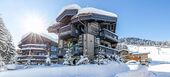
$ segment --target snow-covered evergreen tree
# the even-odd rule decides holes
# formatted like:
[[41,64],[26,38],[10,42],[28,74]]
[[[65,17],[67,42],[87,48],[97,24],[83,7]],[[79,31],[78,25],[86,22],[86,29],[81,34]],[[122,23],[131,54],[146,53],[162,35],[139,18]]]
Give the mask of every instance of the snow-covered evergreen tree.
[[87,56],[85,56],[87,55],[83,56],[81,54],[80,59],[76,64],[76,65],[85,64],[89,64],[89,60]]
[[66,52],[66,54],[64,56],[64,60],[63,64],[66,65],[73,65],[73,60],[72,56],[71,51],[69,48]]
[[49,56],[47,56],[46,61],[46,65],[49,66],[51,65],[51,60]]
[[12,59],[16,54],[16,53],[12,40],[12,36],[11,35],[5,26],[3,22],[1,16],[0,19],[0,55],[2,58],[4,63],[7,64],[5,63],[9,63],[13,60]]
[[164,47],[170,47],[170,41],[155,41],[143,39],[132,37],[128,37],[126,38],[121,38],[119,39],[119,43],[123,43],[128,45],[132,45],[143,46],[151,46]]
[[99,52],[97,56],[96,55],[97,59],[96,58],[95,63],[99,64],[99,65],[103,64],[107,64],[110,60],[110,56],[105,54],[103,50],[99,50]]
[[2,57],[0,57],[0,72],[6,70],[6,66],[5,62],[4,62]]

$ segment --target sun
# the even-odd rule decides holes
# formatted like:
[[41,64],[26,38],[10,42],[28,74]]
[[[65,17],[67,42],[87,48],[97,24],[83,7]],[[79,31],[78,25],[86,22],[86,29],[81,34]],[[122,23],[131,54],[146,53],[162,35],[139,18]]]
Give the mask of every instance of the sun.
[[42,32],[45,30],[45,23],[46,25],[44,18],[38,14],[28,14],[25,16],[24,17],[22,21],[22,26],[24,31],[27,32],[41,33]]

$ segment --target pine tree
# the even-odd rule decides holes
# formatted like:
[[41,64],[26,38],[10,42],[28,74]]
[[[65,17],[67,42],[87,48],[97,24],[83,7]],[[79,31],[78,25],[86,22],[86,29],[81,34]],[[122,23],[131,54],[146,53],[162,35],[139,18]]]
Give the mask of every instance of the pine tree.
[[69,48],[66,52],[66,54],[64,56],[64,60],[63,64],[66,65],[73,65],[73,60],[72,56],[71,51]]
[[12,40],[12,36],[11,35],[5,26],[1,17],[0,18],[0,57],[2,57],[2,62],[3,60],[5,64],[10,63],[14,62],[13,61],[13,59],[16,54],[16,53]]
[[46,61],[46,65],[49,66],[51,65],[51,60],[49,56],[47,56]]

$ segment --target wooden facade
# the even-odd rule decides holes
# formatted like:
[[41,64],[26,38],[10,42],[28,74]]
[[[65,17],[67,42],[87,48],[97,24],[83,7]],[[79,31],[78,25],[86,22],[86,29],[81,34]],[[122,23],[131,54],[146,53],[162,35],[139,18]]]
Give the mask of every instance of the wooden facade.
[[124,62],[131,61],[129,60],[134,60],[141,63],[141,64],[146,65],[148,64],[148,59],[149,61],[148,54],[150,53],[144,53],[134,52],[130,52],[127,50],[121,50],[120,49],[119,54],[121,57],[122,59],[123,57]]
[[[118,42],[118,37],[116,34],[116,29],[117,15],[113,13],[106,14],[104,14],[109,12],[106,12],[106,11],[94,8],[80,8],[82,9],[76,8],[64,8],[66,9],[59,14],[59,15],[56,19],[56,23],[48,28],[48,30],[50,33],[54,33],[58,34],[59,49],[58,56],[63,57],[68,49],[71,49],[72,52],[70,53],[74,56],[78,56],[82,55],[86,56],[91,60],[95,59],[97,54],[98,55],[99,55],[101,51],[105,55],[110,56],[117,52],[116,50],[116,46]],[[87,12],[82,10],[87,10],[92,12]],[[94,10],[98,11],[100,12],[94,12]],[[80,11],[83,11],[83,13],[80,13]]]

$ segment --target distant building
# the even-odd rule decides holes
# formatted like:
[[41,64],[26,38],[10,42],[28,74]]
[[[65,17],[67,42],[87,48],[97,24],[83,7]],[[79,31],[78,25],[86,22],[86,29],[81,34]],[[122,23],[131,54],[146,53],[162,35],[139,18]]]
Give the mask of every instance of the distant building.
[[170,55],[170,51],[169,53],[170,49],[170,48],[164,47],[150,46],[139,46],[131,45],[127,45],[129,51],[137,52],[142,53],[151,53],[148,55]]
[[129,60],[135,60],[141,63],[141,64],[148,65],[149,61],[148,54],[150,54],[146,52],[146,53],[132,52],[133,53],[129,53],[128,58],[129,56]]
[[44,34],[29,33],[25,35],[24,35],[20,42],[18,46],[19,46],[20,50],[18,52],[19,56],[18,54],[17,62],[21,64],[27,64],[25,63],[36,64],[44,64],[46,61],[47,57],[50,57],[52,60],[52,62],[57,62],[53,59],[56,58],[57,58],[56,51],[57,53],[57,44],[56,40],[52,39],[48,36],[47,36]]
[[120,56],[123,60],[123,62],[127,62],[131,60],[134,60],[141,63],[142,64],[147,65],[149,61],[149,60],[148,56],[149,52],[132,52],[128,50],[120,50],[119,53]]

